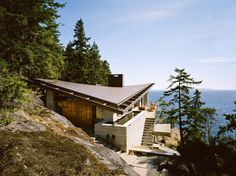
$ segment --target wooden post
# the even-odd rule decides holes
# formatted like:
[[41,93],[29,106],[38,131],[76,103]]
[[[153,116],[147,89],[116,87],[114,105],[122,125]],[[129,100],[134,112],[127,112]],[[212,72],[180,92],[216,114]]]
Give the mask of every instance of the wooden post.
[[47,89],[46,96],[46,107],[54,111],[56,110],[56,105],[54,97],[55,95],[53,91]]

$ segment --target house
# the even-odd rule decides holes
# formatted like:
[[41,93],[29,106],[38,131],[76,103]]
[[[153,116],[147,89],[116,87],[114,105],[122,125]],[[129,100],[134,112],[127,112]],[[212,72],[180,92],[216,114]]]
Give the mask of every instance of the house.
[[81,84],[57,80],[41,79],[31,79],[29,82],[45,90],[46,95],[45,102],[46,106],[68,118],[74,125],[90,131],[94,133],[94,135],[102,137],[112,144],[124,151],[128,151],[130,147],[142,145],[151,145],[151,138],[152,134],[148,131],[153,131],[155,112],[149,109],[148,92],[153,85],[153,83],[130,86],[123,86],[123,75],[119,74],[109,76],[108,86]]

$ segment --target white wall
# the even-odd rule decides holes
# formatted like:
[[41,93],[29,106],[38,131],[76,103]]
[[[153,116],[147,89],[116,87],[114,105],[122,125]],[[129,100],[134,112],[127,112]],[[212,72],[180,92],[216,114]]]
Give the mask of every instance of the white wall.
[[128,151],[130,147],[139,146],[141,145],[143,133],[144,129],[145,121],[147,114],[147,112],[145,111],[141,111],[137,116],[132,119],[127,123],[124,125],[127,127],[126,132],[126,145],[127,151]]
[[102,138],[106,139],[106,137],[109,133],[110,139],[113,134],[115,136],[115,140],[114,141],[116,146],[119,147],[122,151],[126,151],[126,128],[125,126],[117,125],[108,124],[104,124],[105,121],[103,121],[96,124],[95,125],[95,135],[98,136],[102,137]]
[[113,121],[113,122],[120,118],[121,116],[118,114],[107,110],[103,109],[102,114],[102,118],[107,121]]
[[141,144],[146,117],[149,113],[145,111],[142,111],[137,115],[129,121],[123,125],[105,124],[103,123],[107,122],[105,120],[96,124],[95,125],[95,135],[99,136],[105,139],[108,134],[109,134],[109,136],[115,135],[115,145],[121,148],[122,151],[126,151],[128,152],[129,147],[140,146]]

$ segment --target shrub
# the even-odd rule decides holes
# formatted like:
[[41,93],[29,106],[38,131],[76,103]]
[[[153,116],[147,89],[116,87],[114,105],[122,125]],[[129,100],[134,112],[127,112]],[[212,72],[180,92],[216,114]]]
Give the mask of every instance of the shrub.
[[9,124],[13,121],[14,121],[14,119],[10,117],[5,117],[7,118],[1,118],[0,121],[0,126],[3,125],[1,126],[5,126]]
[[0,60],[0,108],[18,108],[22,106],[27,100],[27,93],[29,93],[29,91],[26,86],[26,82],[22,81],[21,77],[17,75],[13,75],[9,73],[7,67],[5,63]]

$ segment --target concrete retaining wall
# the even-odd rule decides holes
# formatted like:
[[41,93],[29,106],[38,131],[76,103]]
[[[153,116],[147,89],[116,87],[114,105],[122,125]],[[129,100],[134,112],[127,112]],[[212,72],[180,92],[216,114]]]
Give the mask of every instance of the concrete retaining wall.
[[[113,142],[111,139],[114,134],[115,139],[113,143],[123,151],[128,151],[129,147],[137,146],[141,145],[141,142],[144,128],[145,120],[147,113],[148,112],[144,111],[139,113],[139,114],[123,125],[105,124],[106,121],[98,122],[100,123],[95,124],[95,135],[99,136],[110,141],[111,143]],[[109,138],[108,140],[108,136],[109,134]]]
[[127,139],[126,140],[126,146],[127,150],[131,147],[138,146],[142,145],[141,144],[144,128],[146,116],[147,116],[147,112],[145,111],[144,111],[140,113],[128,122],[128,124],[126,123],[125,125],[127,129],[126,130]]
[[[95,125],[95,135],[99,136],[110,141],[106,141],[112,143],[113,143],[112,138],[113,134],[114,136],[114,145],[118,147],[123,151],[126,151],[126,128],[125,126],[117,125],[115,126],[111,124],[104,124],[105,121],[103,121],[96,124]],[[108,137],[109,134],[109,139],[107,139]]]

